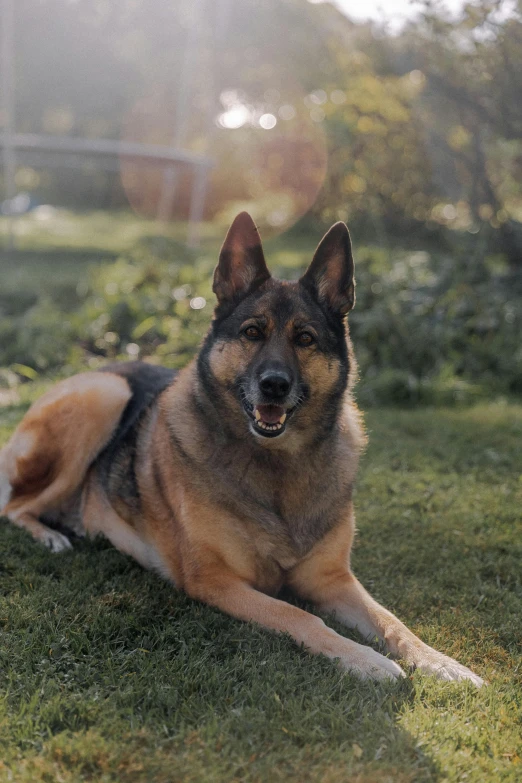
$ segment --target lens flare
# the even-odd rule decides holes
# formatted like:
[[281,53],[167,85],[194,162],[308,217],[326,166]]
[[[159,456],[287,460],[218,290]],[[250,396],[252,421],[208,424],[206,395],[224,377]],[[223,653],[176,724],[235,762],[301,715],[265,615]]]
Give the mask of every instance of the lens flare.
[[[220,93],[220,107],[203,128],[198,112],[191,112],[182,148],[197,152],[203,150],[213,161],[205,207],[205,220],[227,222],[240,210],[248,209],[266,237],[281,233],[289,228],[314,205],[324,181],[327,163],[327,146],[324,127],[328,97],[325,91],[320,89],[308,93],[294,83],[286,88],[267,84],[257,98],[232,87]],[[188,218],[195,171],[189,164],[176,164],[166,175],[164,165],[153,164],[135,159],[124,158],[120,161],[122,182],[130,205],[138,213],[152,218],[158,215],[166,177],[171,176],[173,198],[167,215],[168,219],[177,220]],[[145,97],[135,105],[125,124],[124,140],[151,144],[172,145],[172,128],[176,127],[176,106],[161,95]]]

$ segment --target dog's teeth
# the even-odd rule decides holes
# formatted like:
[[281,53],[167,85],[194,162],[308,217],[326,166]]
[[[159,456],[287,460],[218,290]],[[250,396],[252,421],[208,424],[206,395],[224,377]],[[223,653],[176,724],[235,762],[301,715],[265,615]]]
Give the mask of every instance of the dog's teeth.
[[254,412],[255,416],[256,426],[268,432],[276,432],[282,430],[286,417],[286,413],[281,417],[279,422],[275,423],[268,423],[263,421],[259,412],[256,407]]

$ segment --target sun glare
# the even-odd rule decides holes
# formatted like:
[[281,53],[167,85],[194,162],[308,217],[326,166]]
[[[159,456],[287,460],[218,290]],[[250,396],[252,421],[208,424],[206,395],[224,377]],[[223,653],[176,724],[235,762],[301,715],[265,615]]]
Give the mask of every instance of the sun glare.
[[243,127],[251,118],[251,113],[248,107],[242,104],[237,104],[229,108],[218,116],[218,124],[222,127],[228,129],[237,129]]

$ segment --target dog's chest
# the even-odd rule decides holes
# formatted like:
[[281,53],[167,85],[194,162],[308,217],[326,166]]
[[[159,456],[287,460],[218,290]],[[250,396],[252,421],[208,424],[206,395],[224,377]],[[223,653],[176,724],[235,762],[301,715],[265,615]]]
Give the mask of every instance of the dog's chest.
[[302,468],[294,467],[290,469],[281,467],[278,471],[254,470],[249,471],[248,481],[243,482],[243,496],[249,498],[250,518],[268,533],[272,543],[273,556],[284,569],[290,568],[310,550],[339,520],[343,505],[348,500],[350,489],[335,470],[318,472],[315,468],[303,464]]
[[305,555],[339,522],[339,503],[331,502],[331,498],[326,497],[314,492],[312,488],[303,486],[298,497],[296,492],[286,493],[280,507],[280,514],[281,524],[289,542],[292,555],[299,559]]

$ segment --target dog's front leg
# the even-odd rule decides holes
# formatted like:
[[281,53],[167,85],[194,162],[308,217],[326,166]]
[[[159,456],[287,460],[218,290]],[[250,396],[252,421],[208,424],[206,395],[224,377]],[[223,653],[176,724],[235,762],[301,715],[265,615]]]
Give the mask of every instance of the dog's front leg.
[[292,585],[299,594],[317,604],[322,611],[333,614],[348,627],[357,629],[366,639],[370,640],[376,637],[383,641],[387,649],[393,656],[403,659],[410,665],[445,680],[471,680],[478,688],[483,684],[483,680],[466,667],[449,657],[433,649],[423,642],[390,612],[373,599],[350,571],[347,565],[348,557],[339,559],[339,551],[335,559],[329,560],[323,551],[310,558],[298,567],[292,577]]
[[234,617],[246,621],[253,621],[271,630],[282,633],[288,633],[297,643],[301,644],[313,653],[321,653],[332,659],[338,659],[342,667],[361,677],[379,680],[397,678],[403,676],[403,672],[397,664],[368,647],[356,643],[345,638],[326,626],[320,618],[278,599],[265,595],[237,576],[220,568],[218,573],[214,572],[198,571],[197,579],[190,579],[185,587],[189,595],[218,608]]

